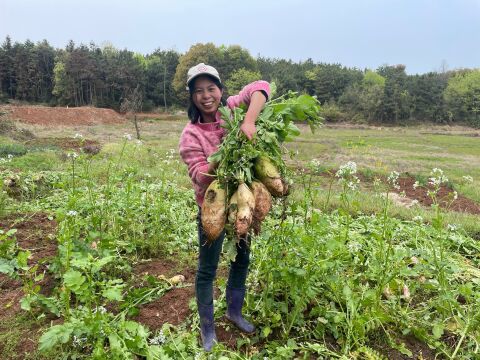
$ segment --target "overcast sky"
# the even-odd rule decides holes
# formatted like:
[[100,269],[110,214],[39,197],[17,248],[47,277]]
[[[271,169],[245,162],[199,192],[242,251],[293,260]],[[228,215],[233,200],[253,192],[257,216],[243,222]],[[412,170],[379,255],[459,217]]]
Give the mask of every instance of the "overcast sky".
[[303,61],[311,57],[316,62],[339,63],[345,66],[374,69],[383,64],[405,64],[409,74],[439,70],[445,63],[448,69],[464,67],[480,69],[480,0],[272,0],[221,1],[217,0],[137,0],[133,1],[119,0],[0,0],[0,42],[8,35],[15,41],[31,40],[35,42],[47,39],[51,45],[63,48],[71,38],[78,44],[92,41],[99,45],[109,42],[116,47],[147,54],[158,48],[176,50],[183,53],[193,44],[211,42],[217,45],[239,45],[249,50],[252,55]]

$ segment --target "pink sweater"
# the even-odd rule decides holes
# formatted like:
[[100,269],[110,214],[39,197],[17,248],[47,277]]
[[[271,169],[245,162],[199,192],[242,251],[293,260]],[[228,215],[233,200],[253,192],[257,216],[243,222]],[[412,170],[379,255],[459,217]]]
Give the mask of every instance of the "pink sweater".
[[[211,175],[207,174],[209,164],[207,160],[209,156],[216,152],[225,134],[225,130],[220,126],[223,122],[218,111],[216,112],[216,121],[212,123],[202,123],[198,122],[194,124],[188,123],[185,127],[180,138],[179,151],[182,158],[188,168],[188,172],[193,184],[197,203],[200,207],[203,202],[205,192],[209,185],[215,178]],[[231,110],[243,103],[248,106],[250,102],[251,96],[255,91],[263,91],[270,97],[270,87],[268,82],[264,81],[256,81],[249,84],[242,89],[238,95],[230,96],[227,100],[227,105]]]

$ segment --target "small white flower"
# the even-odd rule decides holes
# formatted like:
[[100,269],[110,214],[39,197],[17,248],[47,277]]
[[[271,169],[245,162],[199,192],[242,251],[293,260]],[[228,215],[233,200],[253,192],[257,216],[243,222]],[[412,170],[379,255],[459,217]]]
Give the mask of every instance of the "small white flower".
[[69,158],[76,159],[78,156],[79,155],[75,152],[71,152],[73,153],[68,153],[67,156]]
[[458,195],[457,191],[454,191],[453,194],[453,200],[457,200],[458,199]]
[[354,253],[359,251],[362,247],[360,243],[353,241],[352,241],[347,244],[347,249],[348,247],[349,252]]
[[78,212],[74,210],[71,210],[67,212],[67,216],[71,216],[72,217],[77,215],[78,213]]
[[73,338],[73,343],[74,347],[83,347],[83,344],[85,344],[87,340],[87,338],[85,337],[80,338],[74,335]]
[[389,184],[397,190],[400,190],[400,187],[398,183],[399,173],[396,171],[392,171],[388,177],[387,180]]
[[132,135],[128,133],[125,133],[123,136],[126,140],[131,141],[132,139]]
[[14,156],[12,154],[8,154],[7,157],[10,161],[11,161],[11,160]]
[[410,204],[410,206],[414,206],[419,204],[419,201],[416,199],[414,199]]
[[453,224],[448,224],[447,227],[448,230],[453,232],[457,230],[457,225]]
[[430,174],[429,183],[430,184],[433,186],[437,187],[444,183],[448,182],[448,178],[444,175],[442,170],[437,168],[434,168]]
[[339,170],[336,172],[335,176],[340,178],[344,178],[357,173],[357,165],[355,162],[351,161],[350,161],[345,164],[341,166],[340,166]]
[[78,133],[77,132],[74,136],[74,139],[83,139],[84,138],[82,134]]
[[136,145],[140,146],[144,144],[143,143],[141,140],[136,140]]
[[469,175],[465,176],[464,176],[461,178],[465,181],[463,182],[469,183],[473,183],[473,177]]
[[421,216],[417,215],[418,216],[415,216],[412,220],[419,223],[423,222],[423,218]]
[[106,308],[102,306],[99,306],[95,308],[94,307],[93,312],[94,314],[98,312],[101,314],[105,314],[107,311],[107,309]]
[[420,185],[418,181],[415,181],[414,185],[413,183],[413,188],[414,190],[418,188]]
[[162,345],[164,342],[165,344],[166,339],[165,334],[164,336],[163,331],[160,331],[158,335],[155,337],[149,340],[149,343],[152,345]]

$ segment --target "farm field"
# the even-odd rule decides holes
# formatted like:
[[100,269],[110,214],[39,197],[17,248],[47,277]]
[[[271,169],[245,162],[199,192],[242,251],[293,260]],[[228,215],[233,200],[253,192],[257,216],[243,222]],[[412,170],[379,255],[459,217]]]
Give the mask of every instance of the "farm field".
[[327,125],[312,134],[306,125],[296,140],[285,145],[292,156],[286,157],[294,184],[291,196],[276,203],[260,234],[252,240],[252,263],[248,280],[249,288],[245,311],[259,329],[253,336],[240,335],[225,319],[225,289],[228,261],[224,256],[217,279],[215,310],[219,343],[209,356],[201,351],[194,297],[194,282],[197,246],[196,207],[186,168],[181,162],[177,150],[179,136],[187,120],[184,115],[140,117],[141,143],[135,140],[131,121],[65,126],[11,121],[5,113],[0,120],[0,169],[2,190],[0,197],[0,350],[4,359],[107,358],[196,359],[480,359],[480,225],[478,221],[480,213],[480,131],[458,127],[377,127],[342,125]]

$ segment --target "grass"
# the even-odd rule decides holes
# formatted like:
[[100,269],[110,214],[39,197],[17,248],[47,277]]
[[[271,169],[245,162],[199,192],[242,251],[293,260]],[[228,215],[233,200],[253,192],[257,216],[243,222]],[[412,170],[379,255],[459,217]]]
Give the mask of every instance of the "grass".
[[[347,126],[325,126],[312,133],[306,125],[297,139],[285,145],[296,154],[288,163],[297,168],[305,167],[313,159],[317,159],[327,169],[337,169],[341,165],[349,161],[355,161],[360,171],[371,179],[379,175],[388,175],[391,171],[406,172],[416,177],[427,179],[431,170],[436,167],[443,170],[455,189],[463,195],[480,203],[480,187],[476,185],[477,181],[471,184],[463,182],[462,177],[468,175],[472,176],[474,180],[480,179],[480,157],[474,155],[480,153],[480,145],[474,129],[450,127],[390,127],[383,128],[369,127],[355,128]],[[154,120],[148,119],[140,121],[140,131],[142,140],[146,146],[139,149],[130,160],[140,162],[144,171],[154,176],[169,176],[175,171],[175,179],[181,186],[190,187],[190,181],[184,166],[164,161],[165,155],[174,150],[173,158],[179,161],[178,142],[182,130],[188,120],[174,116]],[[103,145],[102,154],[107,157],[117,151],[119,141],[125,133],[135,134],[133,123],[126,123],[121,125],[47,128],[30,125],[23,125],[39,137],[71,137],[77,132],[89,139],[98,141]],[[7,167],[13,168],[37,170],[51,170],[62,167],[63,160],[54,152],[33,152],[14,159]],[[379,202],[371,196],[371,187],[367,184],[361,186],[360,210],[371,214],[378,209]],[[473,216],[467,214],[451,213],[451,218],[474,234],[480,234],[480,224],[476,224]],[[430,209],[409,209],[394,207],[391,215],[412,218],[421,212],[426,220],[430,219]],[[317,202],[319,206],[323,203],[329,180],[317,179],[319,190]],[[158,158],[158,162],[152,161],[146,152]],[[98,168],[99,176],[103,170]],[[21,143],[9,141],[10,144]],[[333,202],[332,207],[338,205]]]
[[[425,181],[433,167],[442,168],[450,180],[450,184],[460,193],[480,203],[480,192],[477,185],[480,174],[480,160],[473,155],[480,153],[480,142],[464,134],[474,134],[473,130],[463,129],[460,135],[457,129],[436,128],[435,131],[447,132],[451,135],[426,135],[422,133],[433,129],[415,128],[367,128],[331,127],[325,126],[312,135],[306,128],[302,129],[302,135],[294,142],[286,144],[295,154],[288,164],[297,169],[306,168],[312,159],[318,159],[324,169],[337,169],[348,161],[355,161],[365,180],[360,186],[353,209],[368,214],[378,213],[383,207],[381,198],[373,196],[372,182],[375,177],[388,175],[392,171],[406,172]],[[192,189],[185,166],[181,164],[177,149],[179,136],[188,119],[174,120],[169,118],[164,120],[151,120],[141,121],[140,126],[143,145],[136,146],[135,150],[123,154],[124,163],[135,167],[139,179],[151,176],[158,179],[173,180],[183,189]],[[106,164],[113,157],[118,157],[122,147],[124,133],[134,133],[133,125],[129,123],[123,125],[80,127],[41,128],[30,126],[38,137],[66,138],[73,137],[75,133],[81,133],[85,138],[100,141],[103,150],[95,157],[98,165],[90,170],[91,178],[103,183],[108,176]],[[61,149],[49,151],[34,151],[15,157],[11,162],[0,164],[0,168],[24,171],[59,170],[68,168],[70,161]],[[341,190],[335,179],[316,176],[313,180],[314,206],[326,213],[341,207],[340,199],[336,196],[329,197],[328,188],[332,183],[332,192],[338,194]],[[13,320],[1,328],[0,340],[7,358],[12,358],[23,333],[34,324]],[[480,239],[480,226],[478,216],[453,212],[445,214],[445,223],[458,225],[471,236]],[[392,205],[389,209],[389,216],[409,220],[420,215],[426,223],[433,223],[436,215],[431,209],[417,206],[409,209]],[[291,198],[301,201],[304,196],[301,176],[295,175],[296,186]],[[473,185],[462,181],[463,175],[471,175],[474,179]],[[22,141],[9,141],[9,143],[21,147]],[[28,358],[35,358],[39,354],[34,353]]]

